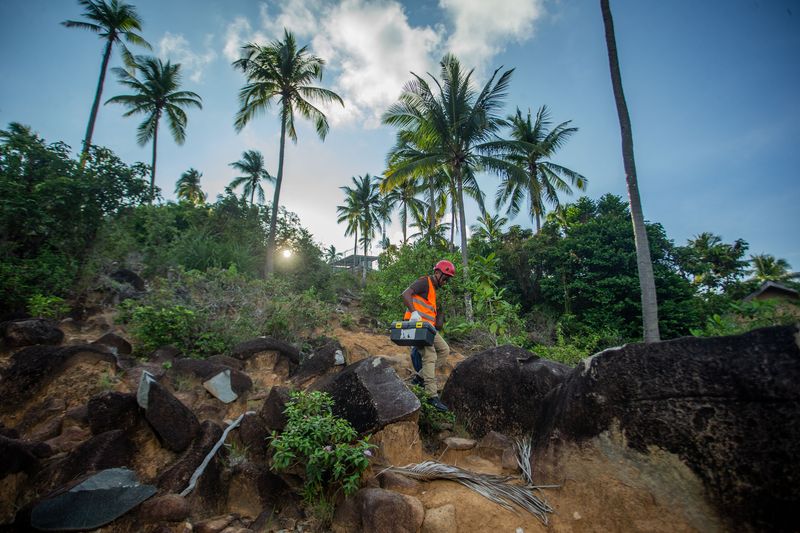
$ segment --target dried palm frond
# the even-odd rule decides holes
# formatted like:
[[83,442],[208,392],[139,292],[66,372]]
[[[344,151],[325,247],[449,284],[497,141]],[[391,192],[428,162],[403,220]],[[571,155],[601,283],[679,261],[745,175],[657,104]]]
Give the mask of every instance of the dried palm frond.
[[533,485],[531,456],[532,450],[532,439],[530,435],[528,435],[515,441],[517,453],[517,462],[522,473],[522,477],[528,484]]
[[421,463],[408,465],[404,467],[390,467],[386,470],[419,480],[428,481],[440,479],[455,481],[476,492],[507,509],[517,513],[515,505],[529,512],[540,519],[546,526],[548,522],[547,513],[552,513],[553,509],[544,500],[539,498],[533,492],[537,490],[541,491],[541,487],[514,484],[510,483],[512,477],[476,473],[461,469],[457,467],[432,461],[426,461]]

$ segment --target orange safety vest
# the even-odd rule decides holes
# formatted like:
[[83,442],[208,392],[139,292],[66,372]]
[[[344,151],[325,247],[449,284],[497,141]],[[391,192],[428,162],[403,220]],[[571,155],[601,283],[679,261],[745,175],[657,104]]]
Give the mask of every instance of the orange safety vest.
[[[415,310],[419,313],[422,319],[427,322],[436,327],[437,306],[436,291],[429,275],[427,276],[428,284],[428,299],[423,298],[421,295],[414,294],[412,298],[412,302]],[[404,320],[409,320],[411,316],[411,312],[407,310],[404,316]]]

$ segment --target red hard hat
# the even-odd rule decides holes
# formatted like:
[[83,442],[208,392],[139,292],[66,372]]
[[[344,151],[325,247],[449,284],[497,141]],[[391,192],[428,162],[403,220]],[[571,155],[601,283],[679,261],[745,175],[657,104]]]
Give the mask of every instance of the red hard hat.
[[444,274],[449,277],[453,277],[455,275],[456,271],[453,263],[447,260],[440,260],[435,266],[434,270],[438,270]]

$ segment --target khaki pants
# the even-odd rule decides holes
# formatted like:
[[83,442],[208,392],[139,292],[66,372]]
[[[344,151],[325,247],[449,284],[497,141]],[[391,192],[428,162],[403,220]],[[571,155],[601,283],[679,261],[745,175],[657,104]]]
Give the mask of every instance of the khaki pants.
[[432,346],[425,346],[422,350],[422,365],[421,374],[424,381],[424,387],[426,392],[432,395],[438,395],[435,370],[445,362],[450,352],[450,348],[441,335],[437,332]]

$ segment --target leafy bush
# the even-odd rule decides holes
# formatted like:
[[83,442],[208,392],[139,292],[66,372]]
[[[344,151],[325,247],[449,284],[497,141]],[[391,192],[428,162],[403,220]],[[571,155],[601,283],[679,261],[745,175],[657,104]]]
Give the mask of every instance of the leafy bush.
[[775,299],[766,300],[752,300],[745,302],[729,304],[729,310],[723,314],[715,314],[708,318],[704,327],[691,330],[692,335],[706,337],[733,335],[744,333],[757,328],[777,325],[794,323],[800,319],[800,303]]
[[32,316],[37,317],[56,319],[63,318],[69,310],[69,306],[62,297],[54,296],[45,296],[37,294],[28,299],[28,311]]
[[438,410],[429,403],[431,396],[424,388],[416,385],[411,385],[410,389],[417,397],[421,404],[420,414],[418,423],[421,435],[426,438],[432,439],[441,431],[448,428],[452,428],[455,422],[455,417],[454,413],[450,411],[444,412]]
[[[191,351],[195,337],[194,325],[196,316],[195,312],[180,305],[162,308],[158,308],[146,305],[128,304],[127,317],[131,327],[131,331],[137,343],[137,352],[149,353],[162,346],[170,345]],[[126,304],[133,301],[127,299]]]
[[332,414],[333,401],[329,394],[321,392],[300,392],[293,392],[284,412],[287,416],[287,423],[282,433],[273,432],[270,444],[273,450],[272,467],[277,471],[284,471],[299,466],[304,472],[304,485],[302,495],[306,503],[326,513],[332,511],[335,498],[340,491],[347,497],[359,488],[361,475],[368,466],[373,446],[368,443],[368,438],[360,439],[350,423]]

